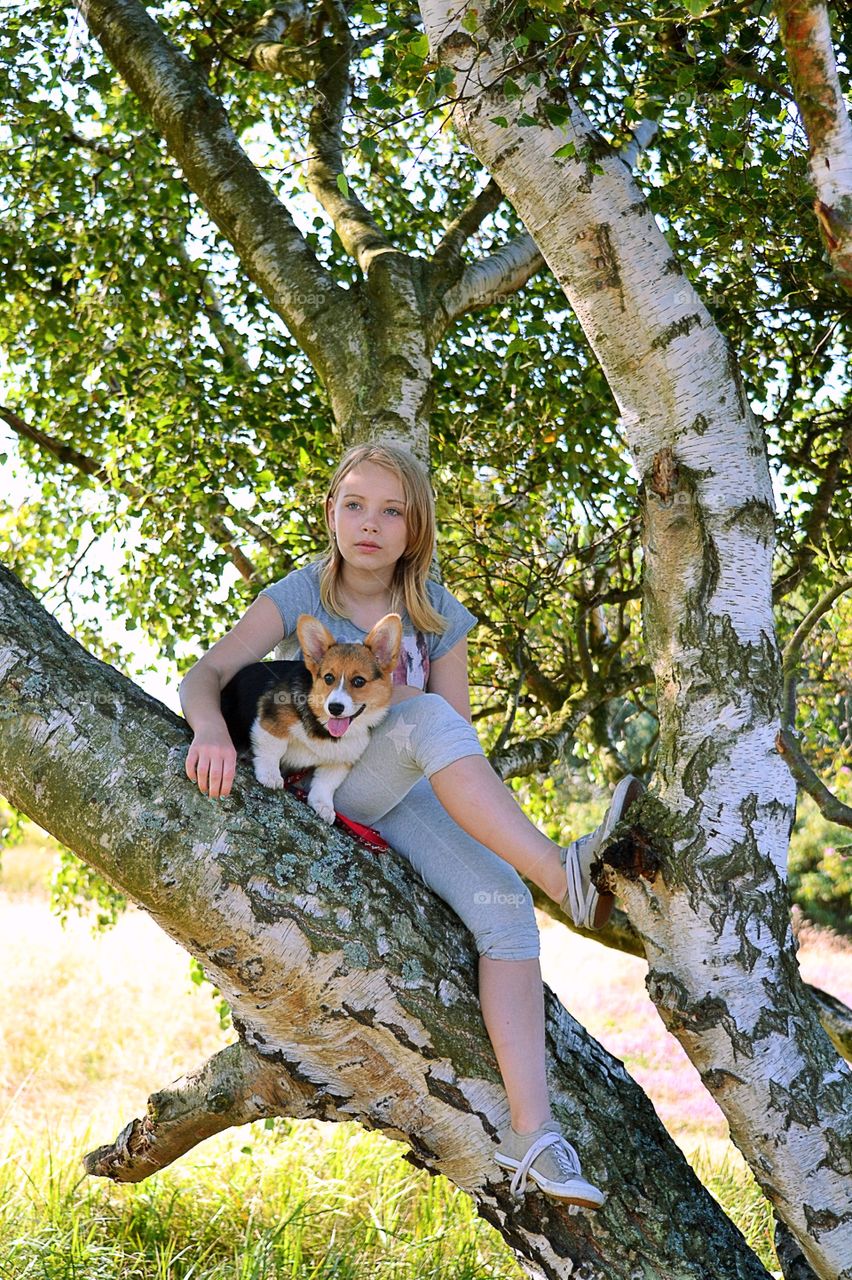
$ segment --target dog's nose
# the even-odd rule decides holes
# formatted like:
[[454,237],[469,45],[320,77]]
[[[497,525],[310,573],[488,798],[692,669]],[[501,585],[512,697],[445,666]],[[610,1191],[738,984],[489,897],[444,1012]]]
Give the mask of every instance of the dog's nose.
[[328,703],[328,709],[331,715],[335,717],[342,715],[344,711],[344,706],[341,702]]

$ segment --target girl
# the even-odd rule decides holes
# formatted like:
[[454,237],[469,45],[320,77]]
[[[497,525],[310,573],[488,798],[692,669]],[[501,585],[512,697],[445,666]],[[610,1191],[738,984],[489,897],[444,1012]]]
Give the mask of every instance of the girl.
[[359,641],[385,613],[399,612],[405,629],[390,711],[334,798],[338,811],[378,830],[472,931],[479,954],[479,991],[483,1016],[507,1092],[511,1121],[494,1153],[498,1164],[514,1173],[510,1190],[522,1197],[529,1175],[547,1194],[574,1205],[597,1209],[605,1196],[582,1176],[578,1156],[551,1115],[545,1072],[544,1007],[537,926],[530,893],[517,872],[535,883],[585,928],[602,928],[611,913],[614,898],[591,885],[590,866],[608,835],[642,789],[636,778],[622,779],[602,825],[561,849],[535,827],[487,761],[471,721],[465,636],[477,620],[449,591],[427,577],[436,543],[434,506],[427,470],[404,447],[376,443],[347,449],[332,477],[324,506],[330,546],[324,556],[263,589],[240,621],[193,666],[180,686],[181,705],[194,733],[185,772],[211,798],[230,794],[237,757],[220,712],[219,692],[236,671],[277,649],[280,658],[301,657],[294,629],[300,612],[318,616],[339,641]]

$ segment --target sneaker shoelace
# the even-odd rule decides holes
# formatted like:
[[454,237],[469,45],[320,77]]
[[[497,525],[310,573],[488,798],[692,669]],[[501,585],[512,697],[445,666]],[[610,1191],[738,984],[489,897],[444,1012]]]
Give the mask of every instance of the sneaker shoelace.
[[583,850],[597,835],[597,831],[579,837],[567,847],[565,866],[567,885],[567,893],[572,919],[576,925],[589,927],[586,918],[586,900],[584,896],[581,856]]
[[510,1184],[510,1193],[518,1199],[522,1198],[525,1192],[528,1172],[538,1155],[549,1147],[554,1146],[553,1154],[560,1171],[567,1177],[581,1176],[581,1166],[576,1150],[562,1135],[552,1131],[542,1135],[532,1143],[514,1174]]

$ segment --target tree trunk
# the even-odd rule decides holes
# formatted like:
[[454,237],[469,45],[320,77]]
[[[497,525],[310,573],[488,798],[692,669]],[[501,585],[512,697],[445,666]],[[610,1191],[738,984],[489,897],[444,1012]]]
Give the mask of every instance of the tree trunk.
[[116,1143],[87,1157],[89,1170],[131,1182],[162,1166],[214,1131],[270,1114],[359,1121],[407,1144],[411,1163],[447,1177],[464,1189],[534,1273],[554,1277],[572,1273],[623,1280],[637,1276],[705,1280],[710,1257],[719,1276],[753,1278],[767,1275],[663,1130],[647,1098],[623,1070],[546,991],[549,1081],[555,1113],[575,1136],[590,1176],[610,1189],[608,1204],[596,1215],[573,1215],[535,1193],[517,1210],[491,1154],[499,1129],[509,1120],[506,1098],[479,1010],[473,941],[447,906],[413,878],[404,859],[367,855],[288,794],[268,795],[242,765],[229,799],[209,802],[184,776],[189,730],[176,716],[71,640],[6,569],[0,570],[0,789],[16,805],[119,887],[200,961],[231,1004],[240,1040],[190,1077],[151,1098],[148,1117],[127,1127]]
[[[794,811],[795,785],[775,746],[780,717],[781,669],[771,604],[774,505],[764,441],[746,398],[733,355],[677,262],[624,162],[610,150],[563,87],[525,51],[522,64],[502,5],[424,0],[421,6],[435,57],[455,74],[449,89],[456,126],[515,207],[565,291],[613,389],[643,487],[646,637],[656,679],[661,726],[658,777],[639,819],[663,859],[663,876],[652,885],[622,879],[619,890],[649,958],[648,988],[668,1028],[677,1036],[729,1121],[732,1136],[818,1276],[852,1278],[852,1078],[824,1034],[798,976],[785,882],[786,852]],[[569,123],[553,127],[546,106],[568,109]],[[510,103],[502,89],[512,75],[522,90]],[[554,154],[573,142],[572,159]]]
[[852,291],[852,126],[840,84],[832,40],[828,8],[821,0],[775,0],[774,4],[798,108],[808,137],[810,173],[816,194],[814,206],[824,244],[838,280],[846,290]]

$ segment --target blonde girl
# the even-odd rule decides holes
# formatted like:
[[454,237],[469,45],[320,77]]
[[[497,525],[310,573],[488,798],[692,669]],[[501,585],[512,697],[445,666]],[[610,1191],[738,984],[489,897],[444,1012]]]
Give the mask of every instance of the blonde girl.
[[483,1017],[506,1088],[511,1120],[493,1154],[500,1167],[512,1172],[512,1193],[522,1197],[529,1177],[547,1194],[573,1205],[597,1209],[604,1194],[583,1177],[577,1154],[552,1116],[545,1074],[544,1007],[537,928],[531,895],[521,876],[538,885],[579,925],[598,929],[607,922],[614,900],[591,885],[589,869],[609,833],[642,789],[636,778],[621,780],[602,826],[562,848],[538,830],[488,763],[471,722],[466,636],[477,618],[447,590],[428,576],[435,547],[435,513],[428,472],[405,448],[387,443],[348,448],[331,478],[323,508],[330,542],[324,555],[263,589],[238,623],[193,666],[180,687],[181,704],[195,735],[186,762],[186,774],[211,798],[229,795],[237,758],[219,709],[219,692],[236,671],[276,650],[279,658],[301,657],[294,628],[300,613],[314,614],[340,640],[360,640],[383,615],[394,610],[403,618],[404,633],[390,712],[334,797],[338,812],[376,829],[472,931],[479,956],[479,991]]

